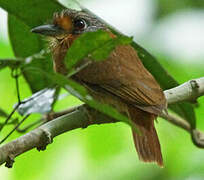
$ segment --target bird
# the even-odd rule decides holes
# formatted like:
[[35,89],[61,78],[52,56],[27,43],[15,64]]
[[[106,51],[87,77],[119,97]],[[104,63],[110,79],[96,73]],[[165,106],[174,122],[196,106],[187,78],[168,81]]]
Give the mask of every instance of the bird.
[[[94,61],[73,75],[72,79],[79,83],[87,88],[90,95],[99,102],[107,104],[114,107],[121,113],[125,113],[140,132],[139,134],[132,128],[133,139],[139,159],[144,162],[155,163],[161,167],[163,167],[163,161],[160,144],[154,123],[159,114],[167,108],[167,101],[161,88],[151,73],[145,68],[138,55],[138,53],[130,44],[126,45],[118,45],[110,54],[106,60],[98,62]],[[64,61],[65,57],[73,43],[81,35],[88,32],[94,32],[100,30],[107,32],[111,38],[117,38],[117,35],[112,32],[105,23],[100,20],[94,15],[81,10],[76,10],[67,8],[59,12],[55,12],[51,23],[38,26],[33,28],[31,32],[46,36],[49,40],[49,45],[52,53],[54,70],[59,73],[66,75],[68,71]],[[83,60],[87,62],[87,58]]]

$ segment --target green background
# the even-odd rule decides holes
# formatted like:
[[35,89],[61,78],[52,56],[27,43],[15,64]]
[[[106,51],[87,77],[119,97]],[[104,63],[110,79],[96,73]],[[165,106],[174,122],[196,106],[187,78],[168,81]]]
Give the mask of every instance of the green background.
[[[53,143],[47,147],[46,151],[40,152],[33,150],[23,154],[15,159],[14,168],[8,169],[2,166],[0,168],[0,179],[7,180],[22,180],[26,179],[33,180],[49,179],[72,180],[100,180],[104,179],[117,180],[126,180],[165,179],[169,180],[174,179],[178,180],[182,179],[191,180],[204,179],[204,150],[195,147],[192,142],[188,133],[162,119],[158,119],[156,126],[160,139],[165,166],[161,169],[153,164],[146,164],[139,162],[135,151],[129,126],[123,123],[120,123],[88,127],[87,129],[79,129],[66,133],[55,138]],[[160,52],[155,52],[154,54],[160,62],[176,80],[180,83],[187,81],[194,78],[198,78],[203,76],[203,63],[195,63],[194,60],[186,62],[177,58],[173,60],[169,57],[164,55]],[[16,95],[15,82],[10,76],[10,69],[7,68],[0,71],[0,106],[9,113],[12,107],[17,101]],[[180,8],[182,9],[190,6],[194,8],[198,6],[189,1],[186,6],[182,5],[176,6],[166,9],[164,5],[161,5],[158,10],[158,19],[168,15],[168,13],[172,13]],[[197,126],[200,129],[204,129],[204,125],[203,121],[204,115],[204,98],[198,100],[200,106],[196,108]],[[76,98],[69,96],[57,103],[55,109],[58,110],[81,103]],[[0,40],[0,58],[14,57],[10,44]],[[20,90],[22,98],[29,97],[31,92],[23,78],[20,78]],[[0,138],[13,127],[5,128],[0,134]],[[25,124],[30,122],[40,117],[34,114]],[[10,140],[20,135],[16,132],[9,140]],[[173,4],[173,2],[166,1],[166,3]],[[199,9],[203,7],[199,5]],[[201,1],[200,4],[204,5]]]

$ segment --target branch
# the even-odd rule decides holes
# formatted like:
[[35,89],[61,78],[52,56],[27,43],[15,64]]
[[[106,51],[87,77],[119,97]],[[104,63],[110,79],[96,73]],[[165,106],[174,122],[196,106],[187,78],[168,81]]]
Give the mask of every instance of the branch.
[[167,114],[163,113],[159,116],[165,119],[169,122],[185,130],[191,134],[191,137],[194,144],[195,145],[200,148],[204,148],[204,133],[196,129],[192,129],[189,123],[185,120],[180,117],[179,117],[174,114]]
[[[52,142],[53,138],[65,132],[70,131],[74,129],[81,128],[85,128],[93,124],[100,124],[117,122],[112,119],[111,119],[104,115],[99,113],[94,110],[90,110],[86,105],[82,105],[82,106],[72,109],[71,113],[64,115],[53,120],[41,126],[14,140],[0,147],[0,165],[6,162],[6,167],[12,167],[12,166],[14,162],[14,158],[19,155],[34,148],[36,148],[40,151],[41,150],[45,150],[46,146]],[[93,122],[90,120],[89,113],[95,118]],[[86,111],[89,110],[89,112]]]
[[[71,110],[65,111],[61,113],[52,114],[46,117],[48,121],[55,117],[56,119],[52,120],[22,136],[0,147],[0,165],[6,162],[6,167],[12,167],[15,157],[31,149],[36,148],[39,150],[44,150],[47,145],[51,143],[53,138],[65,132],[78,128],[85,128],[90,125],[97,124],[112,123],[116,121],[94,110],[89,108],[85,105],[81,105],[83,106],[72,108]],[[172,89],[164,91],[166,97],[169,105],[170,104],[182,101],[192,101],[203,95],[204,95],[204,78],[200,78],[198,79],[192,80]],[[193,141],[196,146],[204,148],[204,134],[199,131],[195,129],[192,130],[190,124],[185,120],[175,115],[163,113],[162,112],[161,116],[170,122],[182,128],[190,133]]]
[[172,104],[177,103],[183,101],[196,101],[197,98],[204,95],[204,77],[196,79],[192,80],[191,80],[181,85],[171,89],[164,91],[166,98],[168,102],[168,104]]

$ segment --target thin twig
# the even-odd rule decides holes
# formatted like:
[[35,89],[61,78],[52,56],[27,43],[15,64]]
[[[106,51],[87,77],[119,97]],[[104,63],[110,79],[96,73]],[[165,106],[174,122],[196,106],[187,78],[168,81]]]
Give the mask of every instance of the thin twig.
[[3,61],[1,62],[6,61],[23,61],[25,59],[21,58],[0,58],[0,61]]
[[173,124],[185,130],[190,133],[192,140],[193,144],[200,148],[204,148],[204,133],[196,129],[192,129],[189,123],[184,119],[174,114],[169,114],[163,113],[159,116],[163,118],[172,124]]
[[3,129],[5,125],[7,125],[9,121],[12,117],[14,113],[15,113],[18,108],[22,103],[20,99],[19,83],[18,81],[19,75],[17,73],[17,69],[13,69],[11,73],[12,73],[12,77],[15,78],[16,85],[17,95],[18,101],[17,105],[13,108],[12,112],[10,113],[1,127],[1,131]]
[[17,104],[9,115],[6,119],[2,126],[1,131],[5,125],[9,123],[8,122],[11,118],[12,116],[16,111],[20,105],[21,104]]
[[29,124],[25,127],[21,129],[20,128],[16,128],[16,131],[20,133],[24,133],[28,130],[32,128],[37,125],[42,125],[44,123],[43,120],[44,119],[38,119],[38,120],[33,122]]
[[13,77],[15,79],[16,87],[18,102],[18,104],[21,104],[20,92],[19,87],[19,83],[18,78],[19,80],[19,75],[17,71],[19,70],[17,68],[13,70],[14,72],[12,73],[16,72],[15,73],[14,75],[13,73]]
[[191,130],[191,127],[189,123],[187,121],[176,115],[168,112],[168,114],[164,112],[159,116],[171,123],[189,132],[190,134]]
[[9,132],[7,136],[0,141],[0,145],[1,144],[14,132],[24,121],[28,118],[30,114],[26,115],[15,127],[16,128],[11,129],[13,130]]

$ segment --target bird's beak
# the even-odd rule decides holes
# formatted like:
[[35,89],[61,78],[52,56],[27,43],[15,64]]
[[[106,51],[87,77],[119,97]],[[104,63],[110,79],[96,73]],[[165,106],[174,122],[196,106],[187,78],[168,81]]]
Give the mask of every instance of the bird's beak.
[[44,25],[38,26],[32,29],[31,28],[31,32],[36,33],[47,36],[55,36],[60,35],[65,33],[65,31],[54,25],[48,24],[49,25]]

